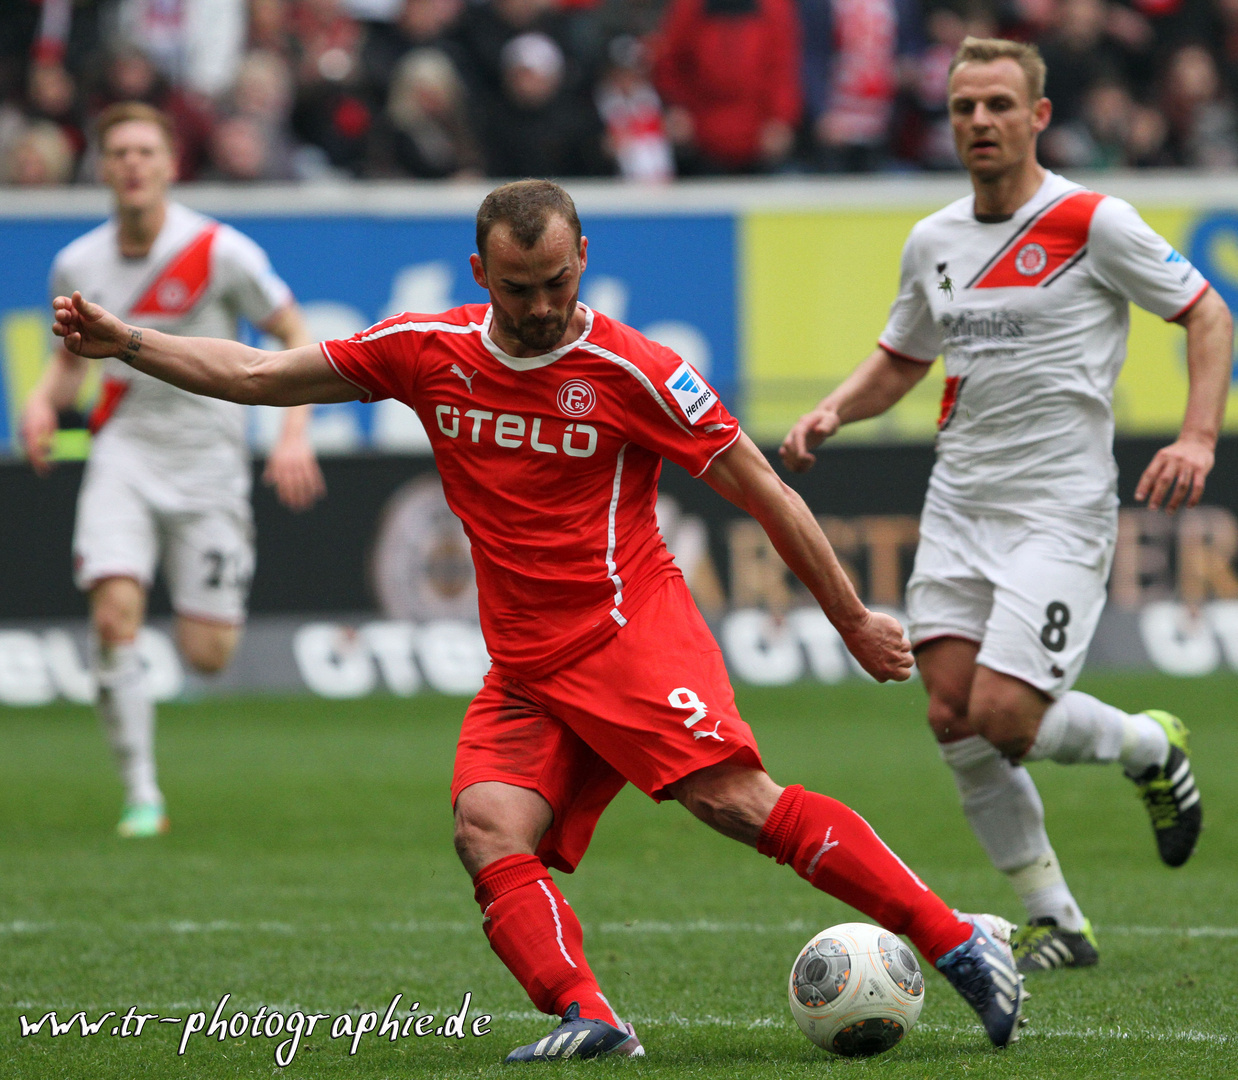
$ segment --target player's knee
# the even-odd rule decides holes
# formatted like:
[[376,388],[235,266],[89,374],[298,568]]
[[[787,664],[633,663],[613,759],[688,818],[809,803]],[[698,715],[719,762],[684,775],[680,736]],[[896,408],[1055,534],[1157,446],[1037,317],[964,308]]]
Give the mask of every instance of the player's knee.
[[498,821],[481,819],[457,811],[454,824],[453,843],[458,857],[470,875],[474,877],[482,868],[499,859],[518,854],[532,854],[538,841],[523,830],[506,827]]
[[495,860],[517,854],[532,854],[553,820],[553,812],[544,798],[536,792],[498,782],[483,782],[466,787],[457,798],[454,810],[454,845],[458,856],[471,876]]
[[206,624],[199,621],[182,619],[178,623],[178,645],[186,661],[198,672],[204,674],[217,674],[227,667],[235,651],[240,635],[238,628],[219,624]]
[[107,647],[113,647],[134,641],[141,626],[141,610],[128,604],[104,602],[95,605],[91,614],[92,628],[101,644]]
[[997,697],[973,700],[968,718],[971,728],[986,739],[1007,759],[1017,761],[1024,757],[1034,741],[1036,732],[1036,717],[1029,714],[1023,702]]
[[782,790],[762,769],[724,764],[700,770],[671,786],[671,794],[697,818],[724,835],[754,845]]
[[939,695],[932,695],[929,700],[927,715],[929,725],[938,742],[946,742],[955,741],[973,734],[968,719],[968,707],[965,699]]

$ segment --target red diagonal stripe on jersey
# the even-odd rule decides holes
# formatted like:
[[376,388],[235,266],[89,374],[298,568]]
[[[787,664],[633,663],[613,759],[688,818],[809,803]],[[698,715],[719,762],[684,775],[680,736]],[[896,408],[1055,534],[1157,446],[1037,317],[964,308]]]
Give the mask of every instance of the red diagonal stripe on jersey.
[[940,411],[937,424],[938,430],[944,429],[952,418],[957,404],[958,395],[967,376],[948,376],[944,383]]
[[1005,254],[971,287],[978,288],[1009,287],[1031,287],[1039,285],[1079,254],[1086,245],[1093,213],[1104,195],[1088,191],[1081,191],[1064,199],[1032,224],[1029,229],[1010,244]]
[[88,429],[92,435],[97,434],[115,412],[120,402],[129,390],[131,385],[129,381],[110,378],[105,378],[102,383],[101,392],[88,420]]
[[209,280],[212,244],[219,226],[213,222],[200,233],[178,254],[172,258],[129,311],[134,315],[177,316],[187,314],[200,298]]

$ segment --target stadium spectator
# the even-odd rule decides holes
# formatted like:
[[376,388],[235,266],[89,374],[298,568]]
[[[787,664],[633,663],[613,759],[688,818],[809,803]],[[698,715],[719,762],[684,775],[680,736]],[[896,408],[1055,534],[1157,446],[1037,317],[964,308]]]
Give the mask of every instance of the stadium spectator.
[[297,89],[291,125],[298,138],[320,149],[331,167],[345,172],[358,173],[363,169],[374,110],[363,91],[360,61],[362,31],[359,23],[345,12],[340,0],[300,0],[293,12],[292,24],[297,44],[295,74]]
[[566,57],[553,38],[537,31],[510,38],[501,51],[502,97],[489,111],[483,141],[488,175],[498,177],[603,175],[611,170],[601,147],[602,125],[592,101],[572,93],[566,83]]
[[[504,85],[505,77],[502,56],[505,46],[514,38],[524,33],[538,32],[552,39],[565,58],[562,80],[566,89],[574,92],[584,80],[571,50],[569,17],[555,8],[553,0],[487,0],[467,7],[460,28],[460,40],[463,53],[463,73],[470,84],[475,108],[482,117],[505,97]],[[484,126],[484,118],[478,126]]]
[[279,148],[269,141],[261,124],[252,117],[239,114],[222,118],[213,128],[210,146],[210,164],[201,176],[204,181],[242,182],[270,182],[291,180],[295,178],[290,158],[279,153]]
[[369,155],[367,174],[376,177],[455,178],[461,179],[481,175],[483,160],[470,126],[465,85],[448,56],[437,48],[420,48],[406,54],[395,68],[385,109],[375,125]]
[[800,59],[800,29],[791,0],[671,0],[654,44],[654,83],[667,105],[667,127],[678,153],[681,171],[689,173],[731,173],[769,171],[785,163],[793,147],[795,126],[801,115]]
[[1082,123],[1086,99],[1091,89],[1101,81],[1128,80],[1132,61],[1124,45],[1109,33],[1107,23],[1108,5],[1106,0],[1060,0],[1054,28],[1039,45],[1048,70],[1045,93],[1053,103],[1055,126]]
[[619,175],[626,179],[649,182],[666,182],[674,177],[674,155],[666,130],[661,101],[650,80],[645,49],[637,39],[626,35],[612,39],[608,47],[609,63],[597,86],[596,101],[598,110],[606,129],[604,150],[617,164]]
[[291,6],[288,0],[250,0],[249,15],[248,42],[250,49],[263,49],[290,58],[295,52],[295,39],[292,28]]
[[413,50],[432,47],[445,54],[459,70],[462,60],[462,49],[452,35],[462,17],[465,5],[463,0],[404,0],[394,22],[373,22],[368,25],[362,47],[361,60],[365,82],[378,102],[385,99],[401,60]]
[[72,179],[75,159],[74,147],[62,128],[50,121],[40,120],[27,125],[8,149],[0,169],[6,182],[19,186],[43,186],[66,184]]
[[1176,165],[1214,170],[1231,169],[1238,165],[1238,119],[1233,102],[1225,96],[1215,60],[1211,52],[1201,44],[1189,44],[1176,49],[1168,60],[1162,97],[1162,108],[1168,124],[1168,147],[1172,162]]
[[1238,0],[1215,0],[1218,25],[1218,30],[1215,40],[1216,52],[1230,98],[1238,100]]
[[85,148],[84,123],[75,77],[59,62],[36,62],[31,65],[27,82],[27,114],[33,119],[44,120],[55,124],[69,141],[76,158]]
[[261,179],[295,179],[298,174],[296,166],[297,158],[290,122],[293,96],[292,75],[287,61],[277,53],[262,49],[255,49],[246,54],[240,65],[236,81],[226,101],[231,116],[243,118],[265,143],[264,162]]
[[808,127],[814,163],[828,171],[863,172],[881,168],[888,159],[895,102],[902,85],[914,82],[916,59],[922,50],[921,20],[916,0],[798,0],[803,29],[803,73]]

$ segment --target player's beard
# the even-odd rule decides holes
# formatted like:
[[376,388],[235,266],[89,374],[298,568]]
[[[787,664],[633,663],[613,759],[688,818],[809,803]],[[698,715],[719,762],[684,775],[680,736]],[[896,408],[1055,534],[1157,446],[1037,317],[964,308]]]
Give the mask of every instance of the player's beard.
[[527,318],[513,324],[512,333],[526,348],[544,351],[549,351],[559,344],[566,332],[574,315],[578,299],[574,295],[562,314],[556,314],[547,319]]

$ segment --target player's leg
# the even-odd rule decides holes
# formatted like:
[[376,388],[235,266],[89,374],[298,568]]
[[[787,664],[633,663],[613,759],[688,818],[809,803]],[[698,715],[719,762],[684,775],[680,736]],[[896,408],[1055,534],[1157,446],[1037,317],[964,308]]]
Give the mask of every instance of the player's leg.
[[97,582],[90,591],[94,668],[98,686],[97,710],[112,749],[125,792],[125,808],[117,830],[123,838],[149,837],[168,830],[163,797],[157,783],[154,747],[155,711],[146,686],[145,671],[137,648],[137,637],[145,616],[146,590],[138,581],[128,577],[109,577]]
[[1117,762],[1138,786],[1151,817],[1160,857],[1170,866],[1182,865],[1193,851],[1202,823],[1200,799],[1187,755],[1187,730],[1176,717],[1157,711],[1130,714],[1071,688],[1081,670],[1103,607],[1112,545],[1103,539],[1077,537],[1060,528],[1034,527],[1000,567],[994,567],[994,605],[977,662],[979,667],[969,712],[973,724],[1011,760],[1053,760],[1063,764]]
[[1076,932],[1084,926],[1084,917],[1066,883],[1045,828],[1043,803],[1028,771],[1009,761],[971,723],[970,712],[977,657],[993,608],[993,587],[988,575],[989,548],[1007,543],[1001,535],[993,536],[992,521],[962,516],[930,504],[925,508],[915,568],[907,590],[910,635],[928,698],[928,719],[943,761],[951,769],[965,818],[995,868],[1004,874],[1027,909],[1029,922],[1050,918]]
[[[1038,947],[1050,947],[1057,966],[1087,966],[1099,959],[1090,925],[1067,884],[1045,828],[1043,803],[1029,773],[1020,763],[1009,761],[984,733],[954,738],[964,732],[981,731],[1000,741],[1011,740],[1013,730],[1033,730],[1046,702],[1036,690],[1014,679],[1003,685],[1004,694],[995,694],[991,670],[975,667],[977,645],[943,640],[924,646],[917,658],[930,698],[930,719],[943,758],[951,767],[967,821],[995,867],[1005,875],[1027,911],[1027,928],[1058,927],[1057,934],[1035,931]],[[1027,931],[1019,932],[1016,952],[1024,953],[1030,944]],[[1024,972],[1046,966],[1020,955]],[[979,716],[973,721],[969,713],[974,700]],[[991,730],[982,721],[996,719]]]
[[177,645],[181,654],[194,669],[203,674],[217,674],[228,666],[240,640],[242,629],[240,625],[189,615],[177,615],[176,626]]
[[698,818],[724,834],[748,844],[781,864],[788,864],[811,885],[847,903],[892,932],[907,935],[930,963],[942,971],[977,1011],[991,1039],[1001,1047],[1017,1039],[1023,991],[1006,938],[1013,927],[990,916],[963,916],[950,908],[884,844],[867,822],[843,803],[797,785],[781,789],[762,769],[729,761],[703,768],[670,785],[669,792]]
[[518,685],[492,674],[466,714],[461,733],[453,782],[456,851],[472,879],[489,945],[540,1010],[564,1019],[548,1037],[514,1051],[508,1060],[643,1054],[639,1039],[610,1006],[586,960],[581,923],[549,874],[548,863],[570,869],[583,854],[599,814],[623,783],[587,746],[522,692]]
[[166,539],[164,568],[174,609],[177,613],[176,634],[179,652],[194,669],[204,674],[215,674],[227,667],[239,643],[246,614],[246,605],[254,564],[253,532],[247,504],[229,500],[206,512],[168,514],[163,520]]
[[121,836],[129,838],[154,836],[168,828],[157,781],[154,751],[155,714],[136,640],[144,620],[147,587],[153,575],[158,545],[154,514],[139,492],[134,471],[122,454],[88,464],[78,501],[73,544],[76,584],[89,594],[91,617],[91,661],[98,688],[97,711],[125,788],[125,808],[117,828]]
[[972,926],[960,920],[881,840],[861,816],[842,803],[797,785],[783,789],[762,770],[749,765],[726,762],[701,769],[669,786],[670,794],[703,822],[792,868],[817,888],[848,903],[891,931],[907,934],[931,963],[969,938]]

